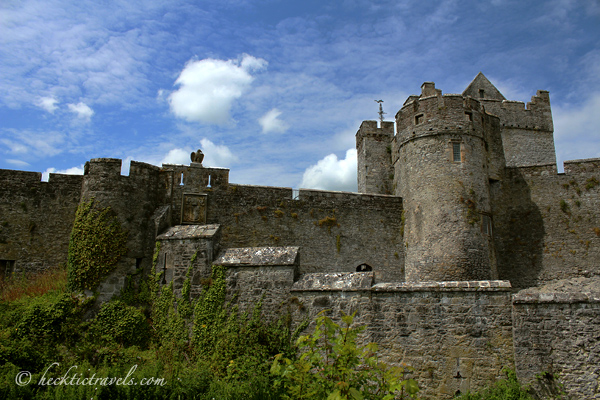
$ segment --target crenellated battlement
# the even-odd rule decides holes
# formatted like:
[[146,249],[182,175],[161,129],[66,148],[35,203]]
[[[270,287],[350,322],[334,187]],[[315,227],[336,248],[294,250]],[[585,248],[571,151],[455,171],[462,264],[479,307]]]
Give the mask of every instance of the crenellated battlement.
[[84,168],[84,175],[93,175],[110,177],[111,176],[121,176],[122,159],[106,158],[95,158],[85,163]]
[[526,129],[534,131],[540,131],[553,132],[553,127],[550,100],[548,91],[538,90],[536,95],[532,96],[531,101],[526,104],[520,101],[502,100],[504,101],[484,100],[481,101],[487,112],[496,115],[501,118],[503,127],[522,129]]
[[384,121],[381,123],[381,127],[378,126],[378,122],[373,120],[367,120],[362,122],[360,127],[355,136],[357,148],[361,146],[365,138],[371,138],[377,141],[385,141],[389,142],[393,138],[394,134],[394,121]]
[[0,186],[9,187],[15,185],[27,186],[33,189],[38,184],[44,188],[54,187],[58,189],[62,186],[66,186],[81,185],[82,179],[82,175],[76,175],[56,173],[50,173],[47,181],[43,181],[42,178],[43,174],[39,172],[20,171],[14,170],[0,169]]
[[411,96],[411,101],[407,101],[396,115],[397,133],[395,140],[396,147],[410,140],[425,136],[451,134],[464,134],[483,137],[482,129],[483,121],[482,115],[484,112],[479,101],[469,97],[464,97],[460,94],[442,94],[441,90],[437,89],[430,83],[425,83],[421,97]]

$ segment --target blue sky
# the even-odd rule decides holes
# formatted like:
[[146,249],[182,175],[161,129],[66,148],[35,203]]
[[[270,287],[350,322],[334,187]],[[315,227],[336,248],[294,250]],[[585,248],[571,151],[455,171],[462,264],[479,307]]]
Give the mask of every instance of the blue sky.
[[80,173],[86,160],[99,157],[123,158],[125,174],[130,159],[152,163],[189,163],[189,153],[200,147],[206,155],[204,165],[231,168],[230,180],[235,183],[356,191],[356,158],[354,136],[362,120],[377,118],[377,99],[382,99],[390,120],[409,94],[418,94],[423,81],[432,81],[446,93],[460,93],[481,70],[508,99],[528,102],[538,89],[549,90],[553,107],[557,160],[600,157],[600,2],[595,0],[389,1],[275,1],[214,0],[194,1],[129,1],[3,0],[0,4],[0,168],[46,172]]

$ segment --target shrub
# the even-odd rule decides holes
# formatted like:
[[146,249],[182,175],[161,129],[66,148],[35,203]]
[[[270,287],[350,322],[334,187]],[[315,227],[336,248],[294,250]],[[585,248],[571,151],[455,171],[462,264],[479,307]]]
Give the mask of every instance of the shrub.
[[506,378],[494,383],[494,384],[475,393],[468,393],[460,396],[456,399],[465,400],[535,400],[528,392],[527,389],[521,386],[516,377],[516,374],[513,370],[505,369]]
[[407,369],[400,367],[393,367],[379,361],[376,354],[377,346],[373,343],[363,346],[356,345],[356,337],[366,326],[351,327],[354,315],[342,315],[343,328],[324,315],[318,317],[315,331],[310,335],[301,336],[297,343],[301,353],[295,361],[278,354],[272,365],[271,373],[277,376],[276,387],[284,387],[286,393],[282,398],[289,399],[380,399],[384,400],[414,398],[419,389],[414,379],[404,379]]
[[120,301],[116,300],[104,304],[90,327],[91,333],[101,341],[108,342],[115,342],[124,346],[131,346],[136,345],[140,347],[146,347],[149,336],[149,328],[145,316],[139,309],[127,305]]

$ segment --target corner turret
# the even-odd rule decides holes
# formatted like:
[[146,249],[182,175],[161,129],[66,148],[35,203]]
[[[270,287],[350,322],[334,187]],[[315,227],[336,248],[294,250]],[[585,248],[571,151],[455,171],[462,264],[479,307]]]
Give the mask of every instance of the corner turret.
[[383,194],[391,194],[393,190],[392,184],[393,176],[393,171],[391,161],[391,143],[394,136],[394,122],[388,121],[382,121],[381,127],[378,127],[377,121],[363,121],[359,129],[356,134],[358,192],[362,193]]

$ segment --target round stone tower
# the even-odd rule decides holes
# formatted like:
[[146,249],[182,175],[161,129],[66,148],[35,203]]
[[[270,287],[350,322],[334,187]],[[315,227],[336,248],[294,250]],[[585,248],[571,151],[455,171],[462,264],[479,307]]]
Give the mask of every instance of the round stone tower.
[[395,194],[403,197],[403,227],[405,251],[405,281],[432,281],[485,280],[497,278],[492,235],[492,219],[490,203],[490,169],[494,159],[489,153],[500,136],[499,119],[486,113],[478,101],[461,95],[443,95],[431,81],[422,85],[421,96],[410,96],[396,115],[397,134],[393,142],[393,157]]

